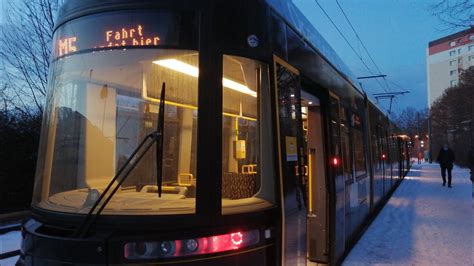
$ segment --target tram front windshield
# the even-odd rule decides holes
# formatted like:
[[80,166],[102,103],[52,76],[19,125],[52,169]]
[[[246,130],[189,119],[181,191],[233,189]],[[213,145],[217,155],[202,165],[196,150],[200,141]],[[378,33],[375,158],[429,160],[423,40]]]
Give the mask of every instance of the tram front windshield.
[[[132,171],[103,211],[105,215],[189,214],[195,212],[196,194],[196,180],[202,177],[196,175],[197,153],[198,103],[198,52],[189,50],[153,49],[121,49],[74,54],[55,60],[51,67],[50,84],[42,131],[33,204],[39,208],[69,213],[87,213],[95,201],[144,138],[156,129],[162,83],[166,86],[164,117],[163,180],[161,198],[157,194],[155,144]],[[265,67],[253,60],[225,55],[223,85],[224,94],[223,131],[223,213],[241,212],[269,207],[272,200],[273,184],[262,179],[257,167],[260,161],[258,97],[261,80],[255,73],[267,73]]]

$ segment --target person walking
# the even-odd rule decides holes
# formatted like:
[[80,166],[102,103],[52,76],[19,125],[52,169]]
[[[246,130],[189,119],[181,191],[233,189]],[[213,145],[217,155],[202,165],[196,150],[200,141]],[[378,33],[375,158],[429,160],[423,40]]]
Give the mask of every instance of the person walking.
[[473,177],[474,171],[474,146],[471,145],[468,156],[469,161],[470,175],[471,182],[474,182],[474,175]]
[[451,187],[452,173],[453,164],[455,160],[455,155],[453,151],[449,148],[447,144],[444,144],[443,148],[441,148],[438,154],[437,161],[440,165],[441,169],[441,173],[443,181],[443,186],[445,186],[446,182],[446,170],[448,174],[448,187],[452,188]]

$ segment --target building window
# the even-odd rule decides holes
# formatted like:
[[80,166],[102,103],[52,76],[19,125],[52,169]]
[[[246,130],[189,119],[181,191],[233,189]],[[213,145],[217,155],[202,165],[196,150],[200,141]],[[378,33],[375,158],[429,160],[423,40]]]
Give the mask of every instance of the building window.
[[474,35],[470,35],[469,40],[474,41]]
[[462,58],[458,58],[458,64],[462,64]]
[[468,60],[470,61],[474,61],[474,55],[470,55],[472,56],[469,56]]
[[450,83],[451,86],[456,86],[458,84],[458,80],[451,80]]
[[449,43],[450,47],[454,47],[456,45],[456,41],[452,41]]
[[470,45],[468,48],[468,51],[474,51],[474,45]]
[[458,54],[461,54],[461,50],[463,49],[460,48],[458,49],[457,50]]
[[451,76],[456,75],[457,75],[457,70],[451,70],[450,73]]
[[451,60],[450,62],[450,66],[453,66],[457,65],[457,60]]
[[456,54],[456,50],[453,50],[449,52],[449,56],[454,56]]

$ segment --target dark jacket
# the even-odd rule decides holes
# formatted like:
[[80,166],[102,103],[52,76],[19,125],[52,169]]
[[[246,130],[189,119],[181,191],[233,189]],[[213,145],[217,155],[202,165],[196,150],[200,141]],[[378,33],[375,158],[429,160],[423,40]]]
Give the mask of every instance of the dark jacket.
[[469,158],[469,166],[470,168],[474,168],[474,147],[471,147],[468,156],[469,154],[468,160]]
[[452,168],[453,166],[453,162],[455,161],[455,157],[454,152],[450,149],[448,147],[448,150],[446,152],[442,147],[438,155],[437,160],[441,167]]

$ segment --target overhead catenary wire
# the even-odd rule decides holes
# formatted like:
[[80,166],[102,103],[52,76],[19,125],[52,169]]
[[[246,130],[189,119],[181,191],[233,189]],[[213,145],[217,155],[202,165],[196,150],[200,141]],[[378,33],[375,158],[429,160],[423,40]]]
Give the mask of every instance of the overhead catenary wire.
[[318,1],[319,0],[315,0],[315,2],[319,7],[331,23],[336,29],[337,31],[351,49],[356,55],[358,59],[359,59],[369,72],[370,74],[374,75],[374,73],[370,68],[365,62],[358,52],[355,49],[346,37],[335,23],[330,16],[320,4]]
[[[336,0],[336,3],[347,22],[351,28],[354,34],[361,44],[364,50],[373,64],[377,70],[379,75],[383,74],[382,73],[382,72],[377,64],[368,50],[366,46],[360,37],[352,23],[348,17],[346,13],[340,4],[338,0]],[[384,76],[383,79],[385,82],[385,88],[381,85],[378,79],[376,79],[380,86],[381,86],[387,93],[390,89],[387,83],[387,81]]]
[[389,80],[387,81],[393,84],[393,85],[403,90],[404,90],[406,89],[402,87],[404,86],[399,85],[399,84],[394,82],[394,81]]
[[[349,41],[342,31],[339,28],[331,17],[317,0],[315,2],[342,38],[354,53],[368,71],[370,74],[374,75],[374,72],[372,70],[364,60],[359,52],[357,52],[353,45]],[[337,0],[336,2],[348,23],[367,54],[374,65],[379,74],[381,74],[381,71],[365,45],[345,12],[342,7]],[[391,91],[387,80],[385,77],[383,78],[385,86],[383,86],[379,79],[375,79],[378,84],[382,90],[388,93]],[[398,104],[397,103],[395,106],[399,113],[400,111]],[[398,102],[396,98],[393,101]],[[391,111],[388,112],[391,113]]]
[[[363,59],[362,57],[355,49],[332,19],[331,17],[321,5],[318,1],[319,0],[315,0],[315,2],[321,10],[331,23],[336,29],[339,34],[344,40],[348,46],[349,46],[356,56],[362,63],[371,75],[374,75],[374,73],[371,69]],[[382,89],[382,90],[386,91],[386,90],[382,85],[379,80],[376,79],[377,82]]]
[[[387,80],[387,81],[395,86],[400,89],[405,91],[409,91],[408,90],[399,84],[393,81],[389,80]],[[395,98],[395,101],[398,102],[396,106],[397,109],[399,114],[403,111],[399,108],[399,105],[400,107],[399,102],[397,98]]]

